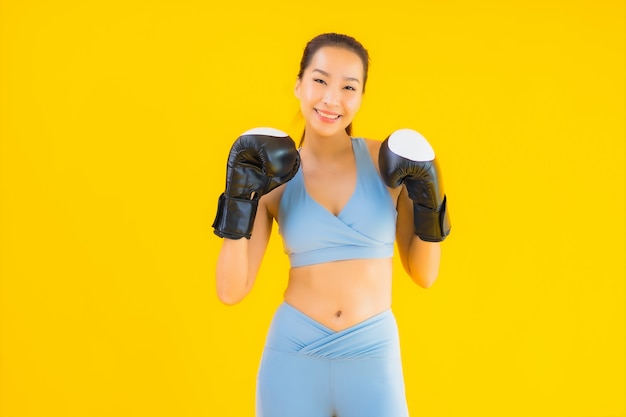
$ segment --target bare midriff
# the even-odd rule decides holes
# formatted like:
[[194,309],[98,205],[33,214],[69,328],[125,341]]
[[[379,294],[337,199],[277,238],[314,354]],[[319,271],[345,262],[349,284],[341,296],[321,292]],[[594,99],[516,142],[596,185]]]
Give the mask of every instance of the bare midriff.
[[290,269],[289,280],[283,299],[289,304],[314,320],[335,331],[346,329],[390,308],[391,304],[392,276],[392,258],[383,258],[381,259],[362,259],[341,261],[304,266]]

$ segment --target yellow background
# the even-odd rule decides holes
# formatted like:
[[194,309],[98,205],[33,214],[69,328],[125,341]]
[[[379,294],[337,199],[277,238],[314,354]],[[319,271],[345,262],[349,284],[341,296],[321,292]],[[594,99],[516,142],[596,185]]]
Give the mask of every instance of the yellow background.
[[287,262],[275,232],[255,289],[239,306],[225,307],[216,300],[213,275],[220,241],[211,231],[218,196],[224,185],[226,155],[233,140],[248,127],[273,126],[299,137],[298,105],[292,91],[303,46],[312,36],[325,31],[347,32],[361,40],[373,56],[365,104],[355,122],[355,134],[381,140],[394,129],[411,126],[431,140],[440,160],[451,212],[452,234],[444,243],[440,280],[429,291],[418,288],[396,265],[394,308],[400,327],[408,400],[412,416],[495,417],[624,417],[624,2],[611,0],[549,1],[427,1],[343,2],[173,1],[0,1],[1,267],[0,412],[1,417],[62,416],[253,416],[255,376],[267,327],[285,284]]

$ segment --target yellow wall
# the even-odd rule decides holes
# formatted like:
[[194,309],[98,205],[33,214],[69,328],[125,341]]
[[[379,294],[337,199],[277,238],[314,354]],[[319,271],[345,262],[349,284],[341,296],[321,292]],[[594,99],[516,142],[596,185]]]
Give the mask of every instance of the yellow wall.
[[401,331],[408,399],[412,415],[423,417],[623,417],[624,413],[624,2],[613,0],[547,1],[392,1],[368,7],[363,1],[270,3],[246,0],[215,6],[217,2],[196,0],[22,1],[0,1],[1,270],[0,409],[1,417],[182,416],[253,416],[255,375],[267,326],[281,295],[287,266],[280,241],[274,233],[257,285],[247,300],[234,307],[221,306],[215,296],[213,271],[220,242],[210,228],[224,180],[226,153],[238,133],[255,126],[274,126],[298,136],[301,128],[292,91],[302,48],[308,39],[322,31],[346,32],[360,39],[372,53],[371,77],[355,133],[378,139],[401,127],[414,127],[431,140],[441,161],[454,229],[446,243],[439,281],[428,291],[413,285],[397,263],[393,305]]

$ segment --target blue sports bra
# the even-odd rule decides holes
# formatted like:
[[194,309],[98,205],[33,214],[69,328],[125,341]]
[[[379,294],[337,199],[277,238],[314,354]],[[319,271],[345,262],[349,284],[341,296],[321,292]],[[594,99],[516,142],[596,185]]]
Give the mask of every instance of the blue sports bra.
[[340,213],[336,216],[314,200],[306,191],[302,169],[287,183],[279,204],[277,220],[285,251],[289,258],[291,267],[297,267],[341,260],[371,258],[384,258],[393,257],[396,228],[396,208],[388,190],[379,175],[370,156],[365,140],[361,138],[352,138],[352,145],[356,160],[357,180],[354,192]]

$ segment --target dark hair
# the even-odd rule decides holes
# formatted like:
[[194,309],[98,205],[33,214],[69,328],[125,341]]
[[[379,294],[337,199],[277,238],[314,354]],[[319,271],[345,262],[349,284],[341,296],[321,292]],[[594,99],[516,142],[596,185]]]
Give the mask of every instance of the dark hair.
[[[365,93],[365,87],[368,75],[369,63],[369,56],[368,52],[361,43],[354,38],[345,34],[331,33],[325,33],[317,36],[308,42],[304,49],[300,64],[299,71],[297,77],[301,79],[305,70],[309,65],[316,52],[323,47],[337,47],[346,49],[358,55],[362,62],[363,66],[363,85],[362,92]],[[345,128],[348,135],[352,135],[352,123]],[[300,142],[300,146],[304,138],[304,131]]]

